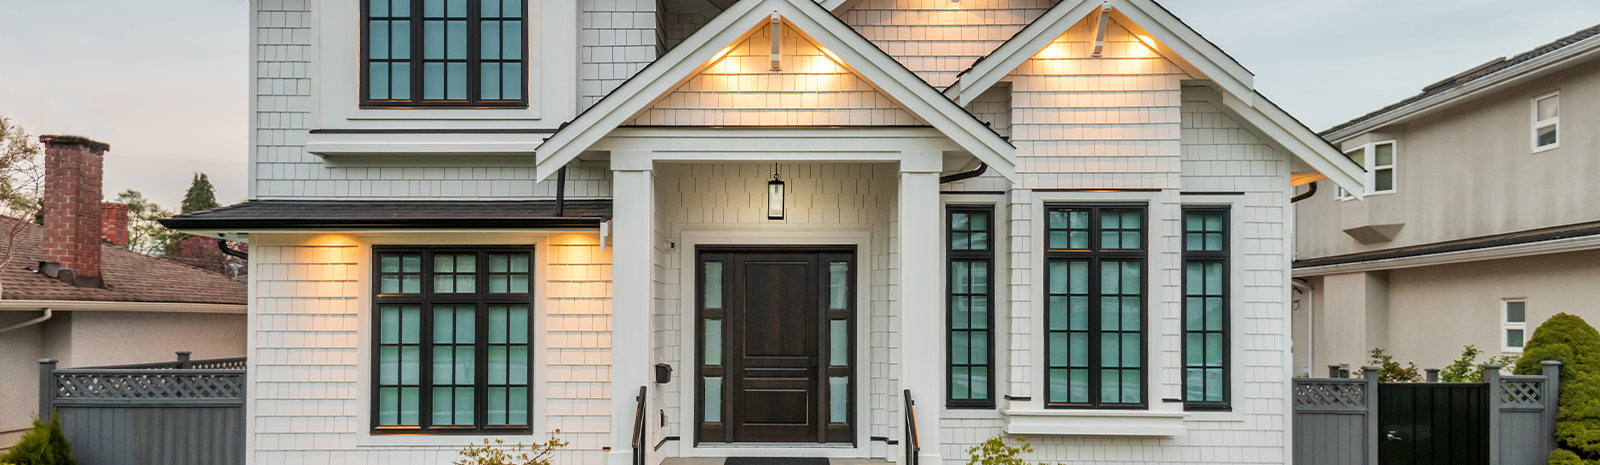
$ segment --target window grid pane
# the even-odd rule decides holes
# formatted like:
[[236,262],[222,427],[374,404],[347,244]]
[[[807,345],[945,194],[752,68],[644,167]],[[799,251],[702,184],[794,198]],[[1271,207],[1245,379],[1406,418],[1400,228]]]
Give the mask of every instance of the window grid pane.
[[377,384],[379,401],[377,408],[378,426],[410,426],[419,425],[418,410],[418,390],[421,384],[419,377],[420,367],[420,333],[421,327],[420,308],[415,306],[383,306],[378,309],[378,329],[379,335],[378,358],[379,371]]
[[531,363],[528,345],[528,334],[529,308],[525,306],[489,306],[488,311],[488,340],[487,423],[492,426],[515,425],[527,425],[527,408],[516,409],[511,407],[526,403],[530,379]]
[[[1052,407],[1127,408],[1145,405],[1146,338],[1144,334],[1145,245],[1146,211],[1143,207],[1120,206],[1052,206],[1047,208],[1047,231],[1050,250],[1046,251],[1046,405]],[[1205,248],[1208,223],[1203,218],[1184,218],[1193,224],[1195,247]]]
[[951,406],[990,409],[993,405],[992,381],[993,363],[992,311],[993,293],[993,209],[988,206],[952,206],[947,213],[947,268],[948,368],[947,393]]
[[[367,89],[364,103],[388,106],[423,105],[457,105],[520,106],[525,103],[524,87],[524,44],[526,40],[523,0],[421,0],[421,8],[410,8],[411,0],[368,0],[362,38],[366,51],[364,70]],[[413,81],[421,83],[420,92],[412,93]],[[421,46],[420,53],[412,53],[413,41]]]
[[[1227,408],[1228,361],[1227,268],[1227,211],[1214,207],[1185,208],[1184,217],[1185,244],[1182,287],[1183,363],[1184,400],[1187,407]],[[1196,235],[1203,235],[1204,239],[1196,239]]]

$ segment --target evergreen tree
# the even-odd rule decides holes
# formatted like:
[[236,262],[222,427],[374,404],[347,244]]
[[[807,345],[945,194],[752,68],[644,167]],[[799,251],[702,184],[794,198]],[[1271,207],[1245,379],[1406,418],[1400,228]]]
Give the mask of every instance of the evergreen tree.
[[72,446],[65,437],[58,416],[52,414],[48,421],[35,417],[32,430],[28,432],[5,454],[0,456],[0,463],[19,465],[78,465],[71,454]]
[[1556,435],[1559,448],[1550,454],[1549,463],[1553,465],[1600,464],[1600,332],[1579,317],[1559,312],[1539,326],[1525,344],[1524,352],[1513,373],[1519,375],[1539,374],[1542,369],[1541,362],[1550,360],[1561,361],[1558,421]]
[[186,193],[181,206],[181,213],[187,213],[221,207],[215,198],[214,187],[209,181],[205,173],[196,173],[191,185]]

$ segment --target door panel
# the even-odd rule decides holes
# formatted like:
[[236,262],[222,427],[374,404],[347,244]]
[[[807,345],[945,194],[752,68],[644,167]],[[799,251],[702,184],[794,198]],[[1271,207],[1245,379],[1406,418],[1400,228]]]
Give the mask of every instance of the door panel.
[[1489,385],[1480,383],[1382,383],[1379,388],[1379,465],[1459,465],[1488,464],[1488,399]]
[[[705,272],[698,277],[700,325],[698,341],[704,354],[707,347],[721,347],[710,364],[701,359],[697,397],[700,401],[697,442],[824,443],[853,443],[853,412],[854,398],[849,389],[854,385],[853,343],[840,346],[847,352],[831,359],[835,336],[854,340],[854,286],[840,287],[840,269],[848,264],[850,280],[854,277],[854,252],[847,248],[808,249],[769,247],[760,249],[700,251],[698,264]],[[850,303],[841,308],[840,299]],[[709,292],[719,296],[704,297]]]

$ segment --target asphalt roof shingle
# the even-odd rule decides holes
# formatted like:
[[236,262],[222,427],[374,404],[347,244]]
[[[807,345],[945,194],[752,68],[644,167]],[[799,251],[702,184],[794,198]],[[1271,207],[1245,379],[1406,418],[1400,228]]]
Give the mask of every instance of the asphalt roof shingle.
[[[41,242],[42,227],[30,223],[25,226],[17,238],[15,255],[10,264],[0,270],[0,281],[3,285],[2,299],[10,301],[48,300],[75,301],[231,304],[244,305],[247,301],[247,284],[220,274],[164,259],[149,256],[108,244],[102,244],[101,273],[106,289],[81,288],[33,271],[44,258]],[[0,227],[7,228],[19,220],[0,217]]]

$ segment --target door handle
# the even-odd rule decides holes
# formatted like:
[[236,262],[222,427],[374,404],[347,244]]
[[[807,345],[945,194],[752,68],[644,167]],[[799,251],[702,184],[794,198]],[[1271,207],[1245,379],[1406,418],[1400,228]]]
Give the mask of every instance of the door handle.
[[1386,435],[1386,439],[1391,441],[1395,441],[1402,440],[1401,436],[1396,436],[1394,431],[1388,431]]

